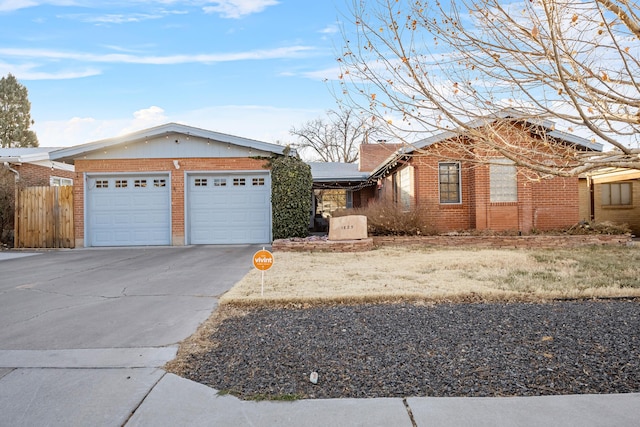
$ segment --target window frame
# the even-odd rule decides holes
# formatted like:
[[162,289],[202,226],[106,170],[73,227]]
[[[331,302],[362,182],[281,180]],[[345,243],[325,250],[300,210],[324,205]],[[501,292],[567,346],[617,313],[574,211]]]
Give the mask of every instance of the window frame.
[[[629,181],[625,181],[621,182],[617,182],[603,183],[599,185],[601,185],[600,198],[601,206],[604,208],[628,208],[633,207],[633,183]],[[620,202],[618,203],[612,203],[612,198],[611,196],[612,192],[610,187],[615,186],[619,187],[618,191]],[[623,186],[628,187],[628,203],[623,203],[623,195],[622,188]],[[609,203],[607,204],[604,203],[605,191],[605,186],[609,187],[608,194]]]
[[50,186],[73,186],[73,180],[72,178],[68,178],[56,176],[51,175],[49,181]]
[[[463,203],[462,196],[462,187],[461,166],[461,162],[438,162],[438,183],[439,199],[439,203],[443,205],[459,205]],[[447,182],[443,182],[442,177],[443,177],[442,170],[444,166],[448,167],[455,166],[457,174],[456,175],[457,183],[454,182],[453,184],[457,184],[457,200],[455,201],[447,200],[443,200],[443,185],[450,185],[453,183]],[[451,172],[446,174],[447,178],[448,177],[452,176]],[[446,193],[450,193],[448,190]]]

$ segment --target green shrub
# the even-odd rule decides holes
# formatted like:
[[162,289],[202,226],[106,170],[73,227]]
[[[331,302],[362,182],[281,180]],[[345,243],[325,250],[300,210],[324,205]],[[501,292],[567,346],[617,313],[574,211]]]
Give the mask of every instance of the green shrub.
[[405,235],[409,236],[428,235],[434,234],[433,228],[428,225],[420,211],[415,208],[405,210],[393,202],[384,200],[372,202],[366,207],[334,211],[332,216],[359,215],[363,215],[367,217],[368,234],[373,235]]
[[310,218],[313,184],[310,166],[296,157],[287,155],[271,160],[272,202],[273,240],[294,237],[306,237],[308,233]]

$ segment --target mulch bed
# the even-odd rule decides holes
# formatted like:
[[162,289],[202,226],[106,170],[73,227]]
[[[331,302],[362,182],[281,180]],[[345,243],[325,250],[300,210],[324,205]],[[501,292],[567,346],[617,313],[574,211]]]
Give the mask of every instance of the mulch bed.
[[[403,304],[320,307],[301,309],[256,309],[245,315],[224,319],[210,338],[215,347],[206,353],[191,355],[180,375],[243,398],[307,398],[443,396],[528,396],[596,393],[621,393],[640,392],[640,300],[633,300],[569,301],[546,303],[483,303],[420,305]],[[315,370],[320,379],[314,386],[308,378]]]

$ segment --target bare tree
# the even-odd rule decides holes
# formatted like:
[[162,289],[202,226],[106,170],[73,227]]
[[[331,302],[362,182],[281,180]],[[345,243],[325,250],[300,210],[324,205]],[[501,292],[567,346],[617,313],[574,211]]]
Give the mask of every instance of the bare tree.
[[[352,0],[353,30],[343,29],[345,44],[340,59],[342,92],[350,104],[367,108],[399,135],[441,132],[451,132],[449,150],[453,144],[459,152],[479,161],[486,161],[497,153],[542,174],[571,176],[603,167],[640,168],[640,26],[638,2],[624,0],[534,0],[523,2],[505,2],[501,0],[459,0],[454,2],[410,0]],[[601,153],[575,150],[576,146],[554,144],[560,131],[555,125],[587,138],[587,142],[602,143],[608,149]],[[523,127],[533,139],[514,141],[514,127]]]
[[295,147],[302,150],[309,149],[323,162],[341,162],[352,163],[358,160],[359,151],[358,147],[362,143],[368,143],[377,131],[378,127],[376,123],[352,110],[342,108],[337,111],[333,110],[327,111],[327,119],[320,118],[307,122],[299,128],[292,127],[290,134],[298,137],[299,142]]

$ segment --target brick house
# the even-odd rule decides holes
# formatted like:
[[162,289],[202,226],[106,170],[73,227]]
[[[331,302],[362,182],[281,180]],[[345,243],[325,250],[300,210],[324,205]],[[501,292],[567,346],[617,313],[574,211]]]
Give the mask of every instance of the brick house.
[[32,148],[0,148],[0,166],[8,170],[10,168],[14,170],[20,184],[24,186],[39,186],[72,185],[75,174],[73,165],[57,161],[51,160],[50,153],[60,149],[55,147],[34,147]]
[[[577,177],[570,178],[558,177],[535,180],[527,179],[525,170],[497,154],[491,164],[480,163],[467,152],[465,157],[452,151],[447,154],[447,142],[458,136],[451,132],[444,132],[401,148],[383,160],[372,170],[368,179],[372,186],[359,190],[368,193],[368,199],[393,201],[408,210],[414,208],[420,210],[429,226],[437,233],[465,230],[513,231],[527,234],[535,230],[545,231],[566,228],[576,223],[580,220],[578,181]],[[553,123],[545,121],[538,129],[546,138],[561,146],[583,151],[602,151],[602,146],[581,138],[555,130]],[[368,159],[366,150],[362,155],[361,164],[370,165],[376,162]],[[521,126],[518,131],[527,132],[526,138],[540,138],[540,135],[530,134]],[[381,148],[377,150],[368,150],[373,154],[386,151]],[[438,147],[437,156],[433,148]],[[473,139],[468,142],[473,147]]]
[[581,176],[579,185],[580,195],[580,219],[586,221],[604,222],[606,221],[618,224],[628,224],[633,234],[640,237],[640,170],[608,168]]
[[126,135],[59,150],[52,154],[52,158],[74,164],[77,177],[74,187],[74,215],[76,247],[101,246],[223,244],[267,243],[271,241],[271,194],[270,175],[265,158],[283,154],[285,147],[173,123],[170,123]]
[[51,160],[50,153],[58,149],[53,147],[34,147],[32,148],[0,148],[0,240],[4,243],[12,244],[15,214],[14,200],[16,185],[21,187],[73,185],[75,174],[73,165]]

